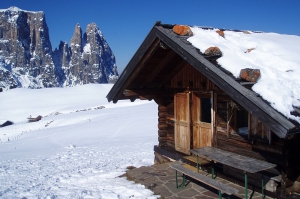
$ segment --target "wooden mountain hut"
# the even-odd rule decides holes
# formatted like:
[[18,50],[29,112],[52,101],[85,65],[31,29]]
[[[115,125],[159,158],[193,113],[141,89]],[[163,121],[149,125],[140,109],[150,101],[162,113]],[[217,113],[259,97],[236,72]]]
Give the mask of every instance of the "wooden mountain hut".
[[[217,47],[204,52],[193,46],[187,39],[193,35],[192,31],[186,26],[169,25],[157,22],[151,30],[107,96],[108,101],[115,103],[119,100],[130,99],[133,103],[136,99],[153,100],[158,104],[158,131],[153,133],[158,133],[158,145],[154,147],[155,155],[173,159],[186,161],[192,164],[188,157],[192,156],[190,150],[208,146],[270,163],[276,164],[276,168],[265,171],[265,175],[269,177],[267,182],[276,188],[269,190],[269,194],[284,197],[294,194],[300,194],[300,123],[288,118],[274,108],[258,94],[251,89],[259,76],[259,70],[252,70],[246,69],[242,71],[246,78],[233,76],[231,72],[225,69],[217,61],[223,55]],[[243,172],[225,165],[217,165],[219,174],[230,180],[243,183]],[[257,175],[249,175],[249,184],[255,188],[260,181]],[[226,38],[226,30],[216,30],[217,36]],[[300,117],[299,106],[291,113],[296,117]],[[215,30],[212,28],[201,28],[205,30]],[[244,53],[248,53],[254,49],[249,49]],[[244,32],[235,30],[232,32]]]

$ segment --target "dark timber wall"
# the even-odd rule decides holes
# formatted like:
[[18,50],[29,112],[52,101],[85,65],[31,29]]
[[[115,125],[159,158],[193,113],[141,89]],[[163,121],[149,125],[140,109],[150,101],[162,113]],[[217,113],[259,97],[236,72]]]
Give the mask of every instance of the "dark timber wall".
[[[278,165],[276,169],[272,171],[274,175],[282,174],[286,181],[291,183],[284,184],[287,187],[292,187],[293,190],[297,189],[295,182],[300,181],[299,173],[300,163],[299,157],[300,135],[290,140],[281,139],[277,136],[264,124],[248,112],[248,135],[243,135],[239,134],[233,130],[236,125],[237,120],[235,115],[231,113],[232,109],[232,104],[241,109],[240,105],[236,104],[224,91],[222,91],[203,75],[190,65],[186,65],[183,69],[168,82],[166,86],[171,92],[163,97],[155,100],[158,104],[158,135],[159,147],[164,147],[175,150],[174,135],[174,95],[178,92],[209,92],[213,91],[214,113],[214,126],[213,131],[212,146],[218,148],[251,157],[274,163]],[[224,167],[224,171],[232,175],[242,175],[239,177],[243,178],[242,173],[241,174],[229,168]],[[290,162],[294,164],[293,168],[288,167]]]

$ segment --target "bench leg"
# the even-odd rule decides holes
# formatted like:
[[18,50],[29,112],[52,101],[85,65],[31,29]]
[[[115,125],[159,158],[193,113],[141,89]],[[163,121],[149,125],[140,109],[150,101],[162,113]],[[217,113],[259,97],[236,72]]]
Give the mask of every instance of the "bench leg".
[[244,172],[245,176],[245,199],[248,199],[248,181],[247,174],[248,173]]
[[214,162],[212,160],[212,179],[214,179]]
[[196,158],[197,156],[197,171],[199,174],[199,156],[197,154]]
[[265,197],[264,192],[264,179],[263,170],[262,173],[261,177],[262,181],[262,199],[266,198]]
[[178,175],[177,170],[175,170],[176,182],[176,188],[178,188],[185,187],[186,183],[186,178],[184,174],[182,174],[183,181],[181,185],[178,185]]
[[219,199],[222,199],[222,195],[221,191],[217,191],[219,192]]
[[177,170],[175,170],[176,182],[176,188],[178,188],[178,177]]

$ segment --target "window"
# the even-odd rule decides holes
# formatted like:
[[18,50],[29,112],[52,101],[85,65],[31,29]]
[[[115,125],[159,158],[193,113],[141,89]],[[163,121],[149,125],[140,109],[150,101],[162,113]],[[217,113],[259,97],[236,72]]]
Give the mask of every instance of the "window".
[[210,123],[211,123],[211,98],[201,98],[201,110],[200,114],[201,114],[200,118],[201,122]]
[[228,134],[238,134],[244,136],[248,136],[248,131],[249,133],[248,126],[249,125],[248,122],[249,114],[247,110],[246,110],[240,106],[233,102],[229,102],[228,105],[228,119],[227,126]]

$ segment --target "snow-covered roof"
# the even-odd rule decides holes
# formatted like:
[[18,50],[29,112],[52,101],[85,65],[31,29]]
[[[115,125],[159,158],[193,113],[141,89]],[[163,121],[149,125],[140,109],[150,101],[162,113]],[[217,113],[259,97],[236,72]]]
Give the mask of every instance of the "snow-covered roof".
[[[162,93],[169,90],[165,84],[169,81],[188,63],[228,95],[233,100],[248,111],[254,116],[269,127],[271,131],[281,138],[285,138],[300,132],[300,123],[299,112],[300,108],[299,75],[299,59],[296,54],[300,41],[298,36],[281,35],[273,33],[232,31],[226,29],[224,37],[218,29],[200,27],[176,28],[177,25],[169,24],[162,24],[157,21],[147,36],[124,70],[120,77],[107,96],[108,101],[113,101],[115,104],[118,100],[125,99],[135,100],[140,96],[146,96],[150,99],[160,98]],[[241,69],[245,68],[260,69],[260,78],[248,83],[242,78],[238,78]],[[223,52],[211,55],[204,52],[209,48],[215,50],[216,46]],[[136,95],[124,92],[127,89],[135,91]],[[145,80],[139,77],[145,77],[150,76]],[[153,64],[139,64],[148,62]],[[175,57],[171,58],[174,55],[171,53],[176,53]]]
[[[300,58],[299,54],[300,50],[300,36],[259,32],[261,33],[251,32],[233,31],[224,31],[224,37],[221,36],[215,31],[219,29],[204,29],[196,26],[194,27],[190,27],[193,33],[193,36],[187,39],[193,46],[199,49],[202,53],[210,47],[218,47],[222,53],[222,57],[216,60],[221,66],[230,72],[236,77],[239,76],[241,69],[249,68],[254,69],[260,69],[261,75],[257,82],[252,88],[252,90],[260,95],[264,99],[269,102],[272,107],[288,118],[296,121],[300,124],[300,117],[291,114],[291,112],[295,110],[295,107],[300,107]],[[251,48],[251,52],[247,50]]]

